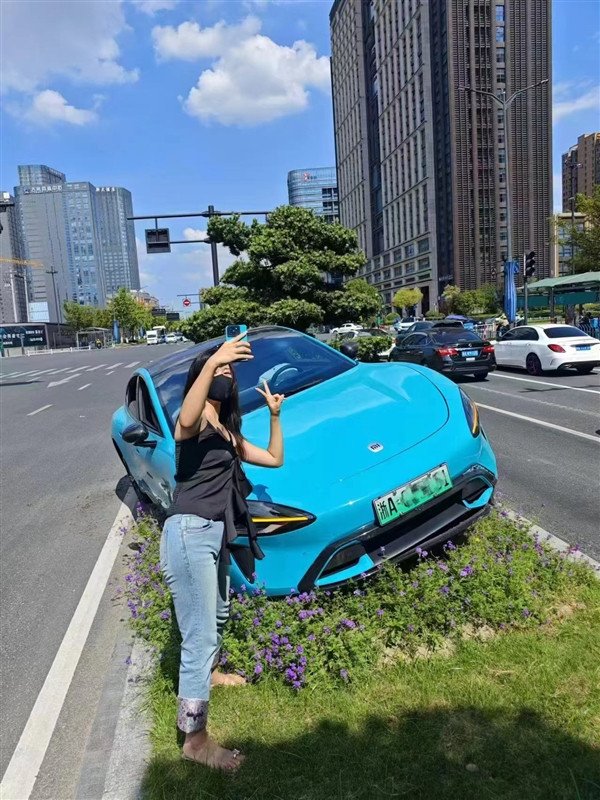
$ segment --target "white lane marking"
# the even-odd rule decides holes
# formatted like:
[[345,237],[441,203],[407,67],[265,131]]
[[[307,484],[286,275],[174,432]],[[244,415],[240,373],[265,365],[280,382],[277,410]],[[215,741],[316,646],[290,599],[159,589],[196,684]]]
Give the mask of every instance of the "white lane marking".
[[545,427],[561,431],[577,437],[583,438],[594,442],[600,445],[600,437],[571,429],[552,423],[526,416],[520,414],[495,407],[477,403],[478,407],[516,418]]
[[113,374],[114,370],[110,370],[106,372],[106,375],[110,375]]
[[49,373],[54,375],[62,373],[67,371],[70,369],[67,367],[65,368],[64,368],[53,370]]
[[596,394],[599,395],[600,391],[581,387],[570,386],[565,384],[561,384],[550,382],[537,380],[495,372],[490,375],[490,377],[497,378],[527,382],[539,385],[544,385],[577,391]]
[[27,416],[32,416],[37,414],[51,407],[52,407],[53,404],[47,404],[34,411],[27,414]]
[[10,378],[23,377],[29,375],[31,375],[37,371],[35,370],[31,370],[27,371],[24,371],[20,372],[12,373],[9,375],[4,375],[1,377],[12,377]]
[[106,366],[105,364],[101,364],[96,366],[95,366],[88,369],[87,371],[94,371]]
[[64,384],[76,378],[80,377],[80,373],[75,373],[77,374],[67,376],[62,379],[57,381],[53,381],[49,383],[47,388],[51,388],[60,385]]
[[136,365],[140,363],[140,361],[134,361],[129,364],[125,365],[124,368],[127,369],[135,367]]
[[90,383],[88,383],[78,388],[78,391],[80,391],[87,388],[93,384]]
[[117,363],[108,366],[107,369],[114,369],[123,364],[123,362],[115,362]]
[[68,370],[70,372],[77,372],[88,368],[88,365],[83,365],[79,366],[77,368]]
[[[108,535],[52,664],[0,784],[0,797],[23,800],[28,800],[31,794],[70,685],[110,575],[123,538],[120,528],[132,522],[132,515],[127,505],[123,502]],[[128,491],[125,501],[131,496]]]
[[580,413],[586,415],[596,418],[599,415],[597,411],[586,410],[572,406],[565,406],[557,403],[541,400],[534,396],[518,394],[516,395],[492,389],[488,387],[474,385],[472,388],[478,391],[490,392],[499,395],[504,398],[509,398],[515,400],[521,400],[533,402],[572,412]]

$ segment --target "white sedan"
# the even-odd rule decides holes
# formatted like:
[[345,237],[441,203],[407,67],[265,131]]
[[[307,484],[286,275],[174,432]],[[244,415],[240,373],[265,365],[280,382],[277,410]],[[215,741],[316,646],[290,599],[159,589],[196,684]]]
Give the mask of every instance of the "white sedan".
[[545,370],[554,370],[566,368],[575,368],[579,374],[587,374],[600,365],[600,342],[574,326],[555,324],[521,325],[510,330],[495,343],[495,358],[498,366],[523,367],[532,375],[540,375]]
[[330,333],[336,335],[340,335],[338,334],[364,330],[362,325],[350,322],[347,322],[340,326],[331,329]]

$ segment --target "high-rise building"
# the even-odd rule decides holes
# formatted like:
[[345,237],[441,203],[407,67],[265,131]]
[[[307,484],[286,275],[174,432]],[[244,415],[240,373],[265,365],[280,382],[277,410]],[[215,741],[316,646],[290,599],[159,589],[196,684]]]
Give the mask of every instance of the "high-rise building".
[[28,277],[26,265],[22,263],[25,258],[25,251],[22,241],[21,232],[14,197],[7,192],[0,192],[0,322],[7,323],[28,322]]
[[298,206],[313,210],[317,215],[322,217],[329,222],[336,222],[339,218],[337,178],[335,166],[324,168],[302,169],[290,171],[287,178],[289,205]]
[[66,182],[66,177],[64,173],[44,165],[20,165],[18,168],[19,186],[24,187],[39,186],[43,185],[60,184]]
[[132,197],[128,189],[113,187],[97,187],[96,192],[96,202],[98,207],[101,250],[107,297],[111,297],[122,287],[129,289],[139,289],[140,285],[138,261],[133,221],[126,219],[133,216]]
[[584,213],[577,212],[559,213],[551,217],[550,226],[551,256],[551,277],[560,277],[573,274],[573,254],[572,233],[574,229],[581,233],[587,227],[587,219]]
[[423,293],[422,311],[435,306],[445,285],[453,283],[467,290],[498,280],[508,251],[507,196],[512,200],[512,256],[518,259],[525,250],[536,250],[539,277],[549,275],[548,219],[551,213],[551,99],[548,84],[519,95],[508,111],[508,130],[504,130],[503,114],[490,94],[500,98],[551,77],[550,0],[399,0],[335,0],[331,11],[332,81],[341,223],[355,229],[369,262],[361,274],[379,289],[388,306],[397,288],[417,285]]
[[29,270],[31,292],[30,301],[39,304],[47,304],[47,313],[43,319],[52,322],[63,321],[61,310],[64,299],[72,299],[69,251],[66,233],[66,224],[63,194],[64,183],[14,187],[24,247],[27,259],[40,262],[40,267]]
[[139,275],[133,223],[126,219],[132,215],[131,192],[120,187],[102,187],[98,189],[89,182],[68,182],[63,174],[44,165],[23,165],[18,167],[21,184],[15,190],[25,250],[28,259],[41,261],[45,269],[31,270],[32,300],[48,304],[49,321],[61,321],[63,304],[66,299],[89,305],[103,306],[107,298],[123,286],[129,289],[139,287]]
[[562,155],[562,212],[571,211],[571,204],[579,193],[588,196],[592,195],[596,186],[600,185],[600,132],[578,136],[577,144],[570,148],[568,152]]

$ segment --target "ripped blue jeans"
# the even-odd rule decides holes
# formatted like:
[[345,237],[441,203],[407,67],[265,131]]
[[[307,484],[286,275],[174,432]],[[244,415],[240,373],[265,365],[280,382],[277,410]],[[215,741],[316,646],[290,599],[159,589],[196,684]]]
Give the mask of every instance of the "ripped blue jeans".
[[179,704],[177,724],[182,731],[189,733],[205,729],[207,721],[212,669],[217,660],[221,644],[223,630],[229,615],[229,565],[222,563],[221,552],[224,524],[193,515],[180,514],[168,517],[163,528],[160,545],[160,564],[167,584],[172,594],[176,617],[182,638],[178,696]]

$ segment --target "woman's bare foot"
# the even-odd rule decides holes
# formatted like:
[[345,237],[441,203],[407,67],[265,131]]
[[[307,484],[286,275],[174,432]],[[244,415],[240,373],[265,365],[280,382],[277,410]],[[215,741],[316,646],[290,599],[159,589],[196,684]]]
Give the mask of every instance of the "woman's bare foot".
[[229,750],[220,746],[206,734],[201,737],[197,735],[190,737],[186,736],[186,740],[183,746],[182,753],[183,758],[211,768],[218,769],[229,772],[235,772],[244,762],[245,756],[237,750]]
[[241,676],[236,674],[224,673],[216,669],[212,672],[211,679],[211,686],[238,686],[246,684],[246,680]]

